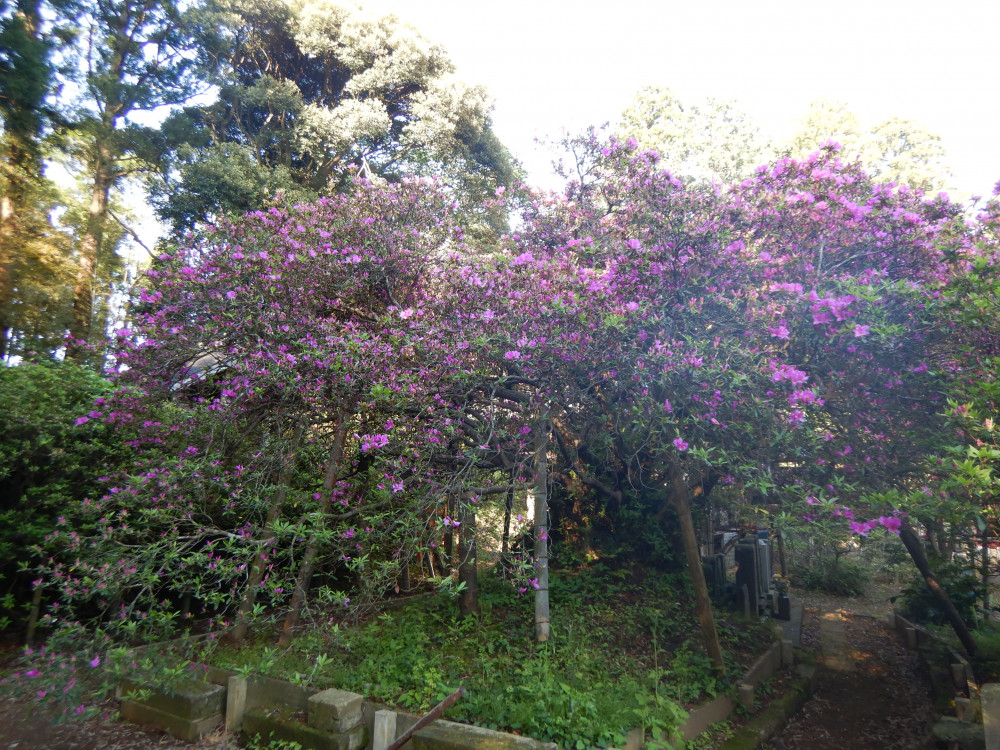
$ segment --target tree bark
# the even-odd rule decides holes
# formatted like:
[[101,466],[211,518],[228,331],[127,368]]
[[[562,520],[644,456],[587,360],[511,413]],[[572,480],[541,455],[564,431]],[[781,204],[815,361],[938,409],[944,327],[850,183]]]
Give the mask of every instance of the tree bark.
[[[454,556],[455,548],[453,527],[448,526],[444,535],[444,551],[447,567],[454,567]],[[453,497],[449,496],[446,503],[446,513],[449,518],[454,518],[456,511],[455,501]]]
[[783,532],[779,531],[776,533],[777,538],[777,542],[780,571],[782,578],[788,580],[788,572],[785,549],[784,537]]
[[900,530],[900,537],[918,570],[923,577],[928,588],[944,609],[946,616],[956,635],[970,658],[978,656],[978,647],[968,628],[962,619],[947,593],[937,580],[930,566],[923,544],[909,522],[904,522]]
[[[290,609],[286,617],[279,640],[279,645],[287,645],[299,621],[318,553],[319,543],[319,533],[313,532],[308,540],[305,553],[297,576],[294,590],[290,604]],[[324,524],[331,500],[331,495],[343,458],[344,444],[348,428],[350,413],[347,409],[340,413],[328,459],[323,484],[323,492],[317,510],[320,524]]]
[[548,429],[547,419],[542,418],[536,423],[534,433],[536,477],[534,499],[534,553],[536,573],[535,606],[535,640],[540,643],[547,641],[551,634],[548,582],[548,517],[547,494],[548,478],[547,469]]
[[40,614],[43,590],[43,585],[40,583],[34,587],[26,634],[26,647],[31,648],[34,646],[37,627],[38,622],[40,618]]
[[236,622],[227,635],[229,640],[237,644],[241,644],[247,635],[249,615],[253,610],[266,569],[275,535],[274,524],[279,517],[287,498],[287,494],[294,471],[295,459],[304,430],[304,426],[298,426],[294,433],[281,470],[278,477],[278,488],[270,505],[263,527],[258,550],[255,551],[245,593],[240,602],[236,616]]
[[726,669],[705,578],[688,497],[688,490],[679,464],[676,459],[672,459],[670,470],[673,500],[680,521],[683,544],[694,589],[696,610],[699,620],[705,649],[717,674],[721,677],[725,677]]
[[111,170],[112,156],[106,144],[101,141],[94,145],[98,153],[95,160],[93,181],[85,231],[80,244],[77,273],[73,294],[73,311],[70,332],[70,341],[66,356],[79,362],[83,357],[85,344],[90,341],[93,312],[94,282],[99,254],[103,239],[109,193],[112,182]]
[[459,599],[459,610],[462,617],[479,612],[478,593],[478,583],[476,533],[476,516],[475,509],[469,501],[459,501],[460,521],[460,537],[458,581],[465,584]]
[[511,485],[506,494],[504,510],[504,516],[501,546],[501,553],[505,556],[509,554],[510,548],[510,530],[512,515],[513,502],[514,498],[513,476],[512,474]]
[[985,525],[978,539],[982,573],[981,571],[983,590],[983,608],[986,613],[986,618],[991,620],[989,583],[990,573],[990,569],[989,548],[988,544],[989,536],[989,527]]

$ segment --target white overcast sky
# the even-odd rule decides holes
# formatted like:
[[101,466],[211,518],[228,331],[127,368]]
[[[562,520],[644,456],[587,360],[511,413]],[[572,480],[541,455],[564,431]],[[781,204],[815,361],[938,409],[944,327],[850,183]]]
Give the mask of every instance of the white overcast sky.
[[394,14],[446,48],[463,78],[486,86],[495,99],[494,124],[499,137],[529,167],[531,183],[555,186],[546,176],[549,158],[532,146],[535,136],[558,136],[563,128],[573,131],[615,120],[641,86],[651,84],[669,87],[684,101],[710,96],[735,99],[772,139],[789,135],[811,101],[820,98],[843,99],[868,127],[893,115],[913,119],[942,136],[958,189],[965,194],[989,195],[1000,174],[1000,87],[997,82],[1000,41],[1000,0],[906,0],[763,0],[569,1],[553,0],[360,0],[371,11]]

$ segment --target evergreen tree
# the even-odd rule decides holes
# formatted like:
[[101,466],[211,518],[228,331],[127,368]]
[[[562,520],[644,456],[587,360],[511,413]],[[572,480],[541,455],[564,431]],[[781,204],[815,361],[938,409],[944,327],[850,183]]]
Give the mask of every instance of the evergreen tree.
[[0,359],[11,354],[12,343],[33,326],[24,319],[24,312],[46,307],[65,280],[66,245],[63,237],[53,231],[48,217],[55,201],[55,190],[42,174],[43,141],[52,113],[45,105],[53,79],[52,46],[43,34],[39,0],[19,0],[14,4],[0,2],[0,117],[4,126],[0,136]]
[[[276,197],[292,203],[342,191],[358,176],[397,181],[407,174],[443,176],[458,199],[470,208],[519,176],[509,154],[492,133],[489,116],[491,104],[484,89],[461,83],[444,51],[392,16],[375,17],[335,2],[215,0],[196,31],[220,94],[211,105],[188,108],[164,124],[165,132],[181,141],[172,152],[172,169],[153,187],[158,214],[178,231],[227,215],[258,209]],[[480,215],[473,223],[498,225],[505,217]]]
[[82,93],[77,107],[81,114],[75,124],[81,146],[77,156],[88,186],[87,212],[77,249],[77,269],[73,292],[70,357],[82,357],[82,344],[103,335],[103,324],[94,317],[95,279],[109,224],[109,200],[112,189],[127,177],[153,169],[160,157],[160,142],[157,130],[138,124],[131,116],[186,101],[193,94],[196,81],[192,74],[196,48],[185,22],[196,11],[172,0],[85,0],[74,7],[70,19],[77,26],[76,63],[82,78]]

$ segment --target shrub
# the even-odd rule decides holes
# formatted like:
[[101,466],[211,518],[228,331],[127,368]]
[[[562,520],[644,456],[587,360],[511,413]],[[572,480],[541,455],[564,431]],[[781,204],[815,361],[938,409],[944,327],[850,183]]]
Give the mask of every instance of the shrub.
[[46,555],[59,552],[61,541],[81,531],[75,510],[85,498],[101,496],[99,477],[124,459],[125,451],[108,425],[86,416],[95,410],[95,401],[110,390],[108,382],[88,369],[66,362],[44,362],[0,369],[0,497],[0,574],[7,594],[0,625],[9,626],[30,594],[31,573],[26,568],[44,547]]
[[799,568],[793,573],[798,585],[808,589],[824,591],[838,596],[858,596],[863,594],[871,579],[871,575],[867,568],[857,562],[842,558],[827,558],[824,565],[823,561],[811,568]]
[[[973,570],[953,564],[941,564],[934,569],[937,579],[948,595],[962,619],[969,625],[975,625],[977,604],[982,593],[981,584]],[[926,623],[943,624],[947,619],[944,609],[921,578],[914,578],[911,582],[901,593],[901,615],[912,621]]]

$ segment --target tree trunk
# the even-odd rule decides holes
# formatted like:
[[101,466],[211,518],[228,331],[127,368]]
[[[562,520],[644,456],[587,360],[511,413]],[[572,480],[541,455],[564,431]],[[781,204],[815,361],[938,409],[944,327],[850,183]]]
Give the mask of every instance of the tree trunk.
[[785,549],[784,536],[782,531],[778,531],[776,535],[777,537],[777,542],[780,571],[782,578],[788,580],[788,570]]
[[[446,563],[449,568],[454,568],[454,556],[455,548],[453,527],[449,525],[446,529],[444,537],[444,551]],[[446,503],[446,513],[449,518],[455,518],[456,508],[454,498],[449,496]]]
[[39,583],[34,587],[29,614],[26,636],[26,647],[31,648],[34,646],[37,627],[38,622],[40,618],[40,614],[43,590],[43,585]]
[[262,530],[259,546],[254,555],[245,592],[240,602],[233,627],[228,634],[228,639],[238,645],[245,639],[248,629],[248,618],[255,605],[261,582],[265,574],[274,538],[274,524],[279,517],[287,498],[288,489],[293,475],[296,455],[304,430],[304,426],[298,426],[293,436],[278,478],[278,488],[269,508]]
[[534,431],[536,477],[534,499],[534,553],[536,573],[535,604],[535,638],[538,643],[547,641],[551,635],[548,582],[548,522],[547,489],[548,481],[547,468],[548,428],[547,419],[540,419],[536,424]]
[[989,548],[988,544],[989,536],[989,526],[984,526],[979,538],[981,567],[982,571],[983,593],[983,607],[987,619],[992,619],[990,609],[990,594],[989,587],[990,569]]
[[670,472],[673,500],[680,522],[683,542],[695,595],[695,605],[701,628],[704,647],[718,676],[724,677],[726,673],[723,655],[711,607],[710,598],[705,578],[688,497],[688,490],[679,464],[676,459],[672,459]]
[[400,593],[406,593],[410,591],[411,586],[409,572],[409,557],[404,557],[401,563],[400,572]]
[[506,492],[504,511],[504,518],[501,545],[501,551],[505,560],[510,551],[510,530],[514,497],[515,470],[512,468],[510,478],[511,488]]
[[465,584],[459,599],[459,610],[462,617],[479,612],[478,593],[477,550],[476,543],[476,516],[475,509],[470,502],[463,502],[459,501],[459,510],[461,517],[458,579],[460,583]]
[[93,314],[94,286],[98,257],[103,239],[109,193],[112,182],[111,170],[112,156],[106,144],[100,138],[95,146],[98,153],[94,167],[94,176],[85,230],[80,243],[77,274],[73,294],[73,312],[70,331],[71,342],[67,350],[67,357],[78,361],[83,358],[84,345],[90,340]]
[[[290,605],[290,610],[284,622],[278,645],[287,645],[299,621],[318,553],[319,543],[319,533],[313,532],[308,540],[306,550],[301,563]],[[341,412],[328,459],[323,485],[323,491],[317,511],[320,525],[324,524],[331,500],[331,495],[343,458],[344,444],[348,428],[350,412],[345,410]]]
[[947,593],[937,580],[930,566],[923,544],[909,523],[905,521],[900,530],[900,537],[920,573],[932,594],[944,608],[946,616],[956,635],[970,658],[975,658],[978,654],[978,647],[969,630],[959,614]]

